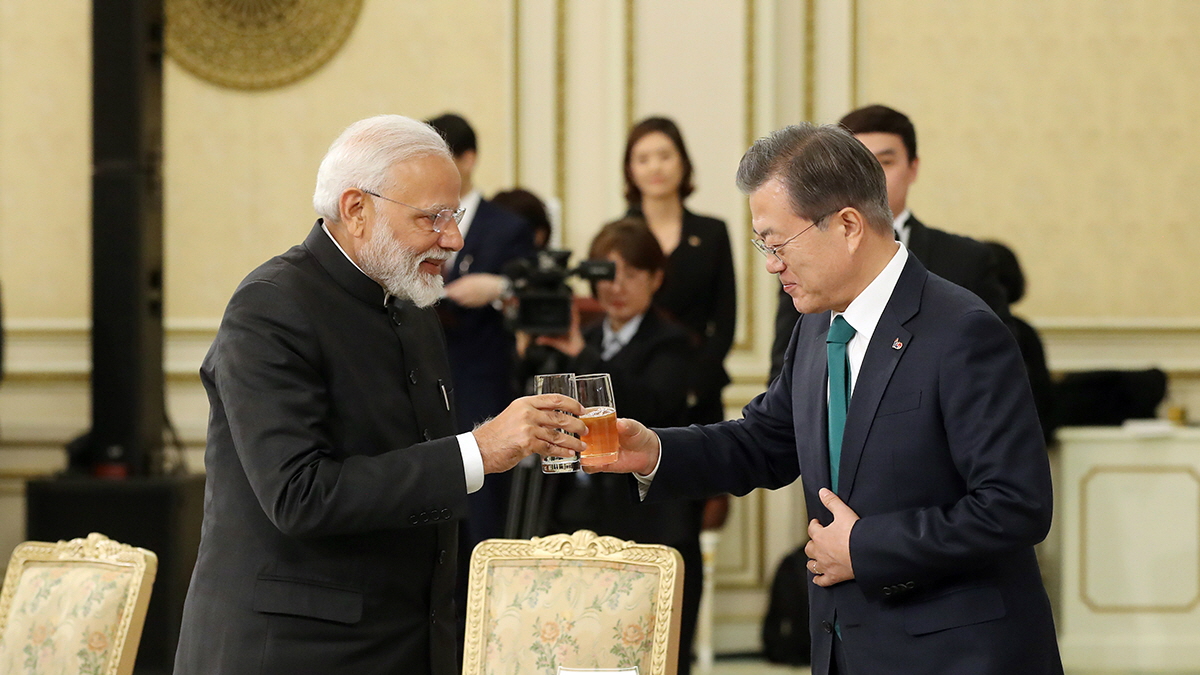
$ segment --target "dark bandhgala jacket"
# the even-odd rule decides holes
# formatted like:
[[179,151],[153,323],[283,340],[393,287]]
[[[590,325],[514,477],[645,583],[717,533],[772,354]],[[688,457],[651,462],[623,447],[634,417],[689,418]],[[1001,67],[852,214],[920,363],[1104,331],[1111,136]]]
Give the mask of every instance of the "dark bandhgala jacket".
[[[1032,547],[1045,537],[1051,522],[1052,488],[1040,427],[1021,356],[1010,332],[976,295],[926,271],[911,255],[871,338],[850,401],[841,456],[839,496],[861,517],[850,533],[850,552],[856,579],[827,588],[809,584],[814,675],[828,674],[834,631],[840,631],[850,672],[876,675],[941,674],[1005,675],[1062,673],[1050,606]],[[732,492],[741,495],[756,487],[778,488],[801,477],[809,516],[828,526],[833,518],[817,496],[820,488],[830,486],[827,416],[826,336],[831,317],[824,313],[801,316],[792,334],[781,375],[743,411],[743,419],[709,426],[660,430],[663,456],[647,499]]]
[[396,301],[386,306],[383,289],[357,269],[337,248],[318,222],[304,242],[253,271],[236,289],[200,373],[211,404],[206,455],[207,478],[202,543],[185,605],[175,675],[334,673],[402,673],[448,675],[457,672],[452,601],[457,521],[466,511],[466,489],[461,453],[453,433],[452,390],[441,330],[434,312]]

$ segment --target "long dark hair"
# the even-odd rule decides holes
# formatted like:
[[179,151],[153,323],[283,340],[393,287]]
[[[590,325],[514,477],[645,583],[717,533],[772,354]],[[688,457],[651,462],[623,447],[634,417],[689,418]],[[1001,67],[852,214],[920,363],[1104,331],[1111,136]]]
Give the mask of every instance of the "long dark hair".
[[681,157],[683,170],[679,186],[679,196],[681,201],[691,194],[695,189],[692,181],[693,167],[679,129],[673,121],[664,117],[649,117],[639,122],[631,128],[627,140],[624,157],[624,174],[626,186],[625,196],[629,206],[640,209],[642,195],[633,180],[631,169],[632,149],[637,142],[650,133],[661,132],[671,139]]

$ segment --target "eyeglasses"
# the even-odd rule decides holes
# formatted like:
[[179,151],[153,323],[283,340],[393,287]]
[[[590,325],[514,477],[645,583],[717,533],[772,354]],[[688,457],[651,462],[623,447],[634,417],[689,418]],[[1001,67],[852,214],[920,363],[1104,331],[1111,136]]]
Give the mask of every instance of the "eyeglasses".
[[397,204],[401,205],[419,212],[429,219],[432,224],[432,232],[440,234],[443,232],[447,224],[452,220],[458,225],[461,221],[466,209],[465,207],[461,207],[455,210],[447,208],[436,211],[427,210],[389,198],[370,190],[363,190],[363,192],[372,196]]
[[794,236],[775,246],[768,246],[762,239],[752,238],[751,242],[758,251],[765,257],[772,254],[781,264],[787,264],[778,253],[778,251],[806,232],[815,227],[831,216],[842,210],[839,208],[813,221],[810,225]]

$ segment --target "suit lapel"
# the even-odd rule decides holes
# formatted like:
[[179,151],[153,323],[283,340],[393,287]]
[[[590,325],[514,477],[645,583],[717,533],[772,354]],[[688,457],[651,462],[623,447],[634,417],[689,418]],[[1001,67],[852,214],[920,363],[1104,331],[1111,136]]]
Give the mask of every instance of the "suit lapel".
[[830,326],[830,313],[826,312],[814,315],[801,315],[799,324],[801,332],[793,359],[792,381],[793,421],[801,474],[809,479],[815,490],[821,486],[829,486],[831,482],[827,421],[827,363],[825,341]]
[[857,471],[876,412],[897,365],[908,349],[913,336],[903,325],[918,312],[920,304],[920,293],[929,274],[915,257],[910,256],[871,338],[856,380],[847,415],[841,458],[839,495],[845,500],[849,499],[854,487]]

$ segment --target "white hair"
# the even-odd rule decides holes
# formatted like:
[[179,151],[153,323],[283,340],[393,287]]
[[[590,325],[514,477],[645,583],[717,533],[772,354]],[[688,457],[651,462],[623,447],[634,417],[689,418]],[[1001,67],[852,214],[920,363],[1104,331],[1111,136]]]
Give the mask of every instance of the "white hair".
[[347,127],[331,145],[319,167],[312,205],[317,213],[328,222],[340,222],[340,199],[343,192],[351,188],[380,192],[396,187],[390,184],[389,172],[396,164],[418,157],[432,155],[441,156],[453,161],[448,145],[439,133],[427,124],[401,115],[381,115],[361,120]]

